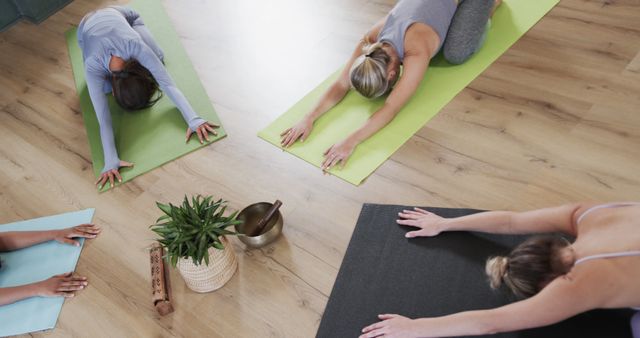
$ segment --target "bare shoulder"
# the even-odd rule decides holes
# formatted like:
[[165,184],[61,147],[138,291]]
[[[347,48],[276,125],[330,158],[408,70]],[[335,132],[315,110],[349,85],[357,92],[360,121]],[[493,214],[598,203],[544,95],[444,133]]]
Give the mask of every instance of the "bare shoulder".
[[603,307],[616,289],[604,287],[607,284],[611,285],[610,281],[613,270],[609,267],[605,266],[590,266],[585,264],[576,266],[565,275],[558,277],[543,289],[539,294],[551,294],[557,297],[560,293],[565,299],[571,299],[582,304],[583,310]]
[[563,276],[558,278],[560,283],[565,284],[568,288],[576,290],[577,294],[587,295],[591,304],[595,308],[611,308],[632,307],[640,305],[640,288],[637,284],[637,280],[639,273],[630,268],[627,263],[619,260],[598,259],[585,262],[574,267],[570,272]]
[[573,271],[552,281],[538,293],[532,297],[491,310],[494,316],[501,319],[498,323],[497,332],[502,332],[549,325],[589,310],[603,307],[609,293],[601,288],[602,276],[598,276],[593,269],[585,269],[580,271]]
[[405,34],[404,45],[405,55],[427,55],[430,57],[436,53],[440,44],[440,38],[436,31],[431,27],[422,23],[416,22],[409,26]]
[[[573,217],[574,225],[586,218],[585,217],[593,212],[601,215],[595,217],[603,216],[600,210],[602,209],[607,210],[606,214],[609,216],[621,215],[619,216],[630,215],[636,215],[640,214],[640,202],[626,201],[628,202],[609,202],[601,203],[595,202],[587,202],[577,203],[578,207],[575,212]],[[594,216],[589,216],[590,218]]]

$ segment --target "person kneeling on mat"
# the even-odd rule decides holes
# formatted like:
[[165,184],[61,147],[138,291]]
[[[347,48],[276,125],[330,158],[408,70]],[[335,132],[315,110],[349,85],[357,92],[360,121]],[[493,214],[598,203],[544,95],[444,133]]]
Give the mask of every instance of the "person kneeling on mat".
[[[310,134],[315,120],[341,101],[351,87],[367,98],[373,99],[389,94],[383,106],[360,128],[345,139],[326,150],[321,168],[326,171],[338,164],[344,166],[356,146],[374,134],[390,122],[416,91],[427,70],[429,62],[443,47],[445,57],[452,63],[458,64],[467,60],[481,45],[489,17],[502,0],[461,0],[459,4],[457,0],[400,0],[387,16],[374,25],[359,43],[339,77],[322,97],[317,105],[299,122],[281,134],[281,146],[289,147],[299,140],[303,142]],[[403,64],[402,78],[400,68]]]
[[[560,235],[534,236],[519,245],[507,256],[490,258],[485,265],[492,288],[497,288],[503,284],[523,300],[494,309],[462,312],[441,317],[413,319],[394,314],[379,314],[381,321],[364,328],[361,337],[440,337],[477,335],[520,330],[549,325],[593,309],[639,307],[640,302],[640,234],[637,221],[640,217],[640,202],[627,203],[593,204],[573,204],[519,213],[502,211],[481,213],[457,218],[446,219],[421,209],[407,210],[399,214],[398,224],[420,228],[407,233],[406,237],[431,237],[445,231],[474,231],[505,234],[548,233],[559,232],[576,238],[573,244]],[[640,338],[640,312],[636,312],[631,321],[634,338]]]
[[[69,272],[64,274],[56,275],[45,280],[25,285],[10,287],[0,288],[0,306],[10,304],[24,299],[38,296],[43,297],[73,297],[75,293],[85,288],[88,284],[87,278]],[[92,224],[84,224],[73,227],[59,230],[33,231],[22,231],[0,232],[0,252],[14,251],[52,240],[62,243],[77,246],[81,244],[73,238],[84,238],[91,239],[96,237],[100,233],[101,229]]]
[[208,133],[217,134],[214,128],[220,127],[201,119],[194,111],[163,66],[164,58],[163,52],[154,40],[137,12],[125,7],[114,6],[90,13],[83,18],[78,28],[77,35],[79,45],[82,51],[88,90],[99,124],[105,164],[100,176],[96,183],[101,188],[109,181],[112,188],[116,179],[121,182],[120,167],[130,167],[134,164],[119,159],[115,145],[111,117],[105,93],[112,92],[117,104],[126,110],[132,111],[147,108],[155,104],[162,97],[162,92],[166,93],[178,108],[188,125],[186,140],[195,132],[201,143],[209,139]]

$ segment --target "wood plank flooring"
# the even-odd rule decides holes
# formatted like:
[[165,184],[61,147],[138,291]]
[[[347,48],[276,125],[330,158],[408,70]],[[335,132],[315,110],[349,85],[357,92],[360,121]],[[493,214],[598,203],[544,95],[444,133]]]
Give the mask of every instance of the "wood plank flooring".
[[[332,177],[257,138],[256,133],[342,65],[363,33],[395,4],[389,0],[237,0],[233,1],[161,0],[230,136],[218,143],[167,164],[108,193],[98,194],[93,185],[89,148],[76,95],[63,33],[90,11],[121,1],[77,0],[38,26],[21,22],[0,36],[0,224],[95,206],[95,222],[105,228],[103,234],[84,248],[77,270],[90,278],[90,287],[64,305],[56,330],[34,336],[71,337],[313,337],[316,330],[363,202],[521,210],[583,200],[640,200],[640,0],[564,0],[374,173],[360,188]],[[154,237],[148,226],[158,217],[154,201],[177,201],[185,194],[199,193],[225,197],[236,210],[257,201],[283,200],[284,237],[262,250],[248,250],[237,239],[231,239],[239,259],[239,271],[221,291],[203,295],[188,291],[176,271],[172,272],[176,313],[161,319],[150,303],[150,279],[147,249]]]

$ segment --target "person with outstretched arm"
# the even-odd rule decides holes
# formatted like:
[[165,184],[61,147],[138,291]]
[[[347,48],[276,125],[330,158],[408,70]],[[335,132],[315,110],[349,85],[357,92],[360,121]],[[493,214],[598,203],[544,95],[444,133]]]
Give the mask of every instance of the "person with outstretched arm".
[[131,112],[152,106],[165,94],[174,102],[188,126],[186,136],[187,142],[194,132],[202,143],[209,140],[209,133],[217,135],[215,128],[220,127],[199,117],[180,90],[176,86],[164,66],[164,54],[154,39],[137,12],[127,7],[113,6],[90,13],[83,18],[77,30],[78,42],[82,52],[88,90],[98,120],[105,164],[96,183],[101,189],[108,181],[113,188],[115,179],[121,182],[120,168],[134,165],[119,158],[115,144],[112,122],[106,94],[111,92],[118,105]]
[[298,122],[281,133],[281,146],[287,148],[299,141],[303,142],[310,135],[315,121],[342,100],[350,89],[354,89],[363,96],[370,99],[386,96],[384,104],[368,120],[365,124],[339,142],[333,145],[324,152],[324,160],[321,167],[325,171],[339,164],[343,168],[357,145],[372,136],[394,119],[401,109],[415,93],[426,73],[431,59],[442,49],[445,59],[454,64],[460,64],[469,59],[482,46],[487,28],[487,24],[495,8],[501,4],[501,0],[400,0],[387,16],[374,25],[357,45],[337,80],[327,90],[313,109]]
[[[640,216],[640,202],[619,202],[606,204],[578,203],[524,212],[493,211],[447,219],[418,208],[401,212],[397,223],[416,228],[405,235],[409,238],[418,237],[431,237],[447,231],[472,231],[501,234],[563,233],[576,239],[571,243],[561,235],[537,235],[529,238],[506,256],[491,257],[486,264],[486,271],[493,289],[505,285],[522,300],[498,308],[461,312],[440,317],[411,319],[398,314],[379,314],[380,321],[363,328],[361,338],[383,337],[388,338],[411,337],[445,337],[482,335],[521,330],[554,324],[576,315],[593,309],[626,308],[640,309],[640,236],[638,229]],[[631,327],[635,338],[640,338],[640,312],[636,312],[631,321]]]
[[[88,284],[88,278],[68,272],[63,274],[53,276],[47,279],[37,282],[29,284],[11,287],[0,288],[0,306],[10,304],[24,299],[38,296],[43,297],[74,297],[77,292],[84,289]],[[76,246],[81,245],[75,238],[81,238],[92,239],[97,237],[102,229],[92,224],[83,224],[78,226],[57,230],[31,231],[20,231],[0,232],[0,253],[5,252],[23,249],[41,243],[54,240],[64,244]],[[0,267],[1,265],[1,254],[0,256]]]

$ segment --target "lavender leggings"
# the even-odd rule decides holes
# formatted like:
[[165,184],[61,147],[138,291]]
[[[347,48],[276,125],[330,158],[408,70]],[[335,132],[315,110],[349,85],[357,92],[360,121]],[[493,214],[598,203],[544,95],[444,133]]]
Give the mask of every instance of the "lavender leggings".
[[639,311],[635,313],[631,320],[631,325],[633,336],[635,338],[640,338],[640,311]]

